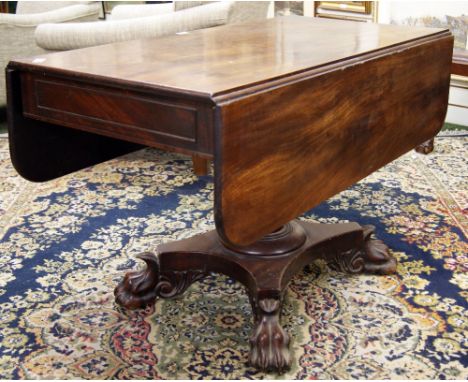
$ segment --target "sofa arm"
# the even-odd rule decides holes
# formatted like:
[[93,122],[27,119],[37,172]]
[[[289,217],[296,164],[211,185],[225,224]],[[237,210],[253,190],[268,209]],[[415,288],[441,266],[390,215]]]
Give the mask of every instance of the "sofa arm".
[[46,12],[31,14],[0,14],[0,26],[2,25],[14,27],[35,27],[42,23],[58,23],[72,21],[77,21],[81,19],[97,19],[100,9],[100,5],[97,3],[92,3],[90,4],[80,4],[72,5]]
[[227,23],[229,12],[234,2],[230,1],[226,2],[222,1],[167,14],[132,19],[90,23],[44,24],[38,26],[35,33],[36,42],[40,47],[50,50],[69,50],[115,42],[164,36],[179,32],[199,29],[221,25]]
[[0,108],[6,104],[6,89],[4,73],[4,69],[10,59],[20,57],[27,57],[45,53],[45,50],[36,45],[34,35],[35,28],[40,24],[46,22],[53,22],[57,23],[73,21],[94,20],[98,19],[101,4],[97,3],[83,4],[65,5],[60,8],[38,13],[14,14],[0,14],[0,35],[2,39],[0,46]]
[[228,23],[233,23],[262,20],[267,18],[268,14],[269,7],[274,5],[272,1],[236,1],[233,5],[230,11],[228,19]]
[[163,3],[161,4],[146,4],[130,5],[132,4],[119,5],[113,8],[109,20],[121,20],[134,18],[141,17],[145,17],[165,14],[174,12],[174,3]]

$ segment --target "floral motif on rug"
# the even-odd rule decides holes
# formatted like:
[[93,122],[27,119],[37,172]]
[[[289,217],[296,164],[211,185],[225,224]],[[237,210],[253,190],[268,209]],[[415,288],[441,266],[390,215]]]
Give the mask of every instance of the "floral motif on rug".
[[213,185],[211,177],[197,177],[192,174],[190,161],[184,157],[151,149],[145,149],[43,184],[33,184],[18,178],[9,162],[6,139],[0,140],[0,378],[55,379],[251,379],[274,378],[305,379],[468,379],[468,271],[466,232],[467,182],[467,137],[438,138],[435,152],[427,156],[409,153],[300,217],[306,220],[325,222],[352,221],[377,226],[377,236],[385,241],[399,261],[397,274],[389,276],[349,275],[332,271],[322,262],[313,263],[291,280],[281,321],[292,338],[291,348],[294,361],[290,371],[280,376],[258,372],[247,365],[248,339],[252,326],[250,306],[242,285],[225,276],[213,274],[190,287],[184,295],[174,300],[160,300],[145,310],[129,311],[114,304],[113,289],[125,272],[142,265],[134,260],[136,254],[153,249],[160,243],[188,237],[213,229]]

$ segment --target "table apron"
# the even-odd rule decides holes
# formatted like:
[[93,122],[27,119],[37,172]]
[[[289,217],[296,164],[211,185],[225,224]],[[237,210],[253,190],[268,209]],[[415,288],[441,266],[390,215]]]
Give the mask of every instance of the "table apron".
[[210,106],[192,101],[160,97],[143,92],[94,84],[73,80],[66,80],[42,73],[21,72],[21,81],[23,104],[23,112],[26,117],[136,143],[187,153],[195,153],[211,157],[213,150],[212,126]]

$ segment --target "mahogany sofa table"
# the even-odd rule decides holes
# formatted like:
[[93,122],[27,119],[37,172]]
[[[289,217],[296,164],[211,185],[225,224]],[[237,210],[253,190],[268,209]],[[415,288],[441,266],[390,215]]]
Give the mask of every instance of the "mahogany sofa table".
[[209,272],[222,272],[245,284],[251,301],[255,324],[251,337],[250,364],[262,369],[285,370],[291,362],[288,349],[289,338],[279,321],[283,293],[290,279],[306,264],[321,257],[334,268],[353,273],[366,271],[381,274],[394,273],[396,262],[382,242],[373,237],[373,227],[355,224],[315,224],[294,220],[298,216],[435,135],[442,125],[447,107],[453,39],[448,30],[389,26],[300,17],[285,17],[258,22],[225,26],[157,39],[118,43],[12,61],[7,68],[9,135],[12,160],[19,174],[32,181],[46,181],[139,148],[143,145],[163,148],[213,159],[215,192],[214,210],[216,230],[184,240],[160,245],[156,254],[149,252],[138,256],[148,264],[144,270],[128,273],[115,291],[117,302],[128,308],[139,308],[159,297],[174,297]]

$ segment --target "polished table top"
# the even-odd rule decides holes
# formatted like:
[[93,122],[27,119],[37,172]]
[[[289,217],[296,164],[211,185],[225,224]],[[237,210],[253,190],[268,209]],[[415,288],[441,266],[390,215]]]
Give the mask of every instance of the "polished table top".
[[160,297],[168,298],[181,294],[190,284],[211,272],[223,273],[243,283],[248,291],[254,317],[254,326],[250,340],[249,364],[264,370],[284,371],[290,364],[289,337],[280,324],[282,298],[289,280],[307,264],[318,258],[324,259],[332,268],[353,273],[365,271],[380,274],[393,274],[396,270],[396,261],[383,242],[372,237],[372,227],[355,224],[320,224],[293,220],[300,215],[435,135],[443,124],[447,107],[453,39],[447,30],[397,27],[329,20],[292,17],[255,23],[219,27],[161,39],[128,42],[42,56],[10,63],[7,70],[9,109],[9,136],[12,161],[19,173],[30,179],[41,181],[52,179],[132,150],[135,143],[203,153],[214,158],[214,215],[216,230],[190,238],[158,246],[156,255],[147,251],[138,257],[147,263],[146,269],[128,273],[115,290],[116,302],[128,308],[140,308]]
[[75,76],[99,76],[143,83],[156,87],[167,88],[193,93],[213,96],[236,89],[294,74],[393,46],[429,36],[443,33],[445,29],[396,26],[291,16],[272,19],[261,22],[244,23],[212,28],[161,38],[122,42],[71,51],[55,53],[29,59],[19,59],[15,61],[49,69],[73,72]]
[[[255,22],[218,27],[158,39],[124,42],[18,60],[10,62],[10,70],[19,72],[23,115],[29,118],[150,146],[174,148],[213,157],[215,164],[215,217],[217,230],[224,241],[237,245],[248,245],[349,186],[436,134],[444,120],[447,106],[453,38],[448,30],[371,24],[301,17],[287,17]],[[17,142],[18,164],[23,158],[22,141],[38,130],[21,133],[23,121],[10,134],[10,142]],[[30,161],[30,173],[49,168]],[[75,171],[80,166],[70,167],[67,172]],[[56,175],[63,174],[64,170],[58,167]]]

